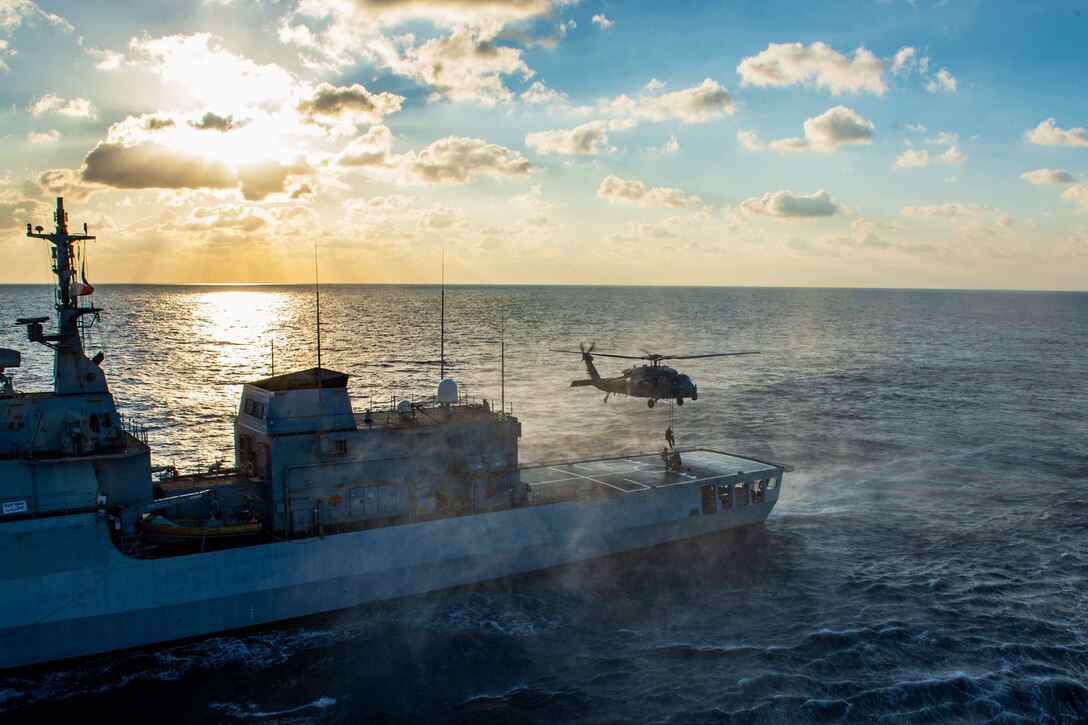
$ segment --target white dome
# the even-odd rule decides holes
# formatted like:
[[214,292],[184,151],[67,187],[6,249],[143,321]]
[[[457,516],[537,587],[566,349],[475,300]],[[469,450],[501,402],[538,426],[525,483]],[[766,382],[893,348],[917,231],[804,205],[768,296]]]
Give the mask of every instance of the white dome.
[[397,410],[400,414],[405,415],[410,414],[411,410],[411,405],[410,401],[405,399],[400,401],[397,405]]
[[439,403],[448,404],[453,404],[458,402],[458,391],[456,382],[453,379],[447,378],[442,380],[439,384],[437,392],[437,399]]

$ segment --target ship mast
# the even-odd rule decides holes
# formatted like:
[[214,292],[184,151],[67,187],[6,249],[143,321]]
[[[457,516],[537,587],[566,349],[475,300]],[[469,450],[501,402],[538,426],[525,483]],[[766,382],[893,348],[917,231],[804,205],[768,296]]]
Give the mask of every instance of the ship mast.
[[43,227],[27,225],[27,236],[45,240],[51,243],[52,270],[56,277],[55,305],[58,315],[57,334],[45,335],[41,324],[49,318],[36,318],[22,319],[17,322],[27,325],[28,338],[52,348],[55,352],[54,380],[56,394],[101,393],[108,392],[105,378],[96,361],[89,360],[85,355],[78,322],[84,314],[92,314],[97,318],[100,309],[93,306],[83,307],[79,306],[78,296],[88,293],[85,281],[74,283],[77,272],[75,268],[75,242],[95,240],[94,236],[89,235],[85,224],[83,234],[69,234],[66,214],[63,205],[63,198],[57,197],[54,218],[56,229],[53,233],[44,232]]

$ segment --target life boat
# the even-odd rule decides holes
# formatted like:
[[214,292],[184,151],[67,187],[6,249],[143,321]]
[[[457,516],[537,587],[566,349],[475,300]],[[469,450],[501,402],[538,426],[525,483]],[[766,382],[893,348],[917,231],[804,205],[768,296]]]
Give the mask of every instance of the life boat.
[[261,521],[248,521],[230,522],[220,519],[177,518],[169,519],[160,515],[149,515],[138,520],[136,526],[145,542],[172,545],[185,544],[201,546],[214,542],[232,542],[237,539],[258,535],[262,529]]

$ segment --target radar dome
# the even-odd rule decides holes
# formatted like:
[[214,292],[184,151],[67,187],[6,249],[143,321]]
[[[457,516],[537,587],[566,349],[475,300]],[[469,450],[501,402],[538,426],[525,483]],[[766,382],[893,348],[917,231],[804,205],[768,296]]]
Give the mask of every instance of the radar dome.
[[405,415],[409,414],[411,411],[411,405],[410,401],[405,399],[400,401],[397,405],[397,410],[400,414]]
[[439,384],[437,392],[437,402],[444,404],[453,404],[457,402],[458,398],[458,391],[456,382],[453,379],[447,378],[442,380]]

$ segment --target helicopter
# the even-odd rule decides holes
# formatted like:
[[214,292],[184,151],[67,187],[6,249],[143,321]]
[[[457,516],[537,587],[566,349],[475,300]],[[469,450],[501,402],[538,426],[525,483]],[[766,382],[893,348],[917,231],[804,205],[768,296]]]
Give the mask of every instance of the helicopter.
[[606,392],[604,403],[613,393],[648,398],[647,405],[652,409],[658,399],[675,399],[678,406],[682,404],[687,397],[693,401],[698,399],[697,387],[689,377],[660,362],[666,360],[688,359],[759,354],[755,351],[685,355],[648,354],[639,356],[597,353],[598,356],[634,360],[647,360],[649,364],[637,365],[624,370],[621,375],[603,379],[593,364],[594,357],[592,353],[597,343],[592,343],[588,348],[581,344],[580,351],[566,350],[551,350],[560,353],[580,354],[590,376],[590,380],[576,380],[571,382],[571,387],[592,386]]

